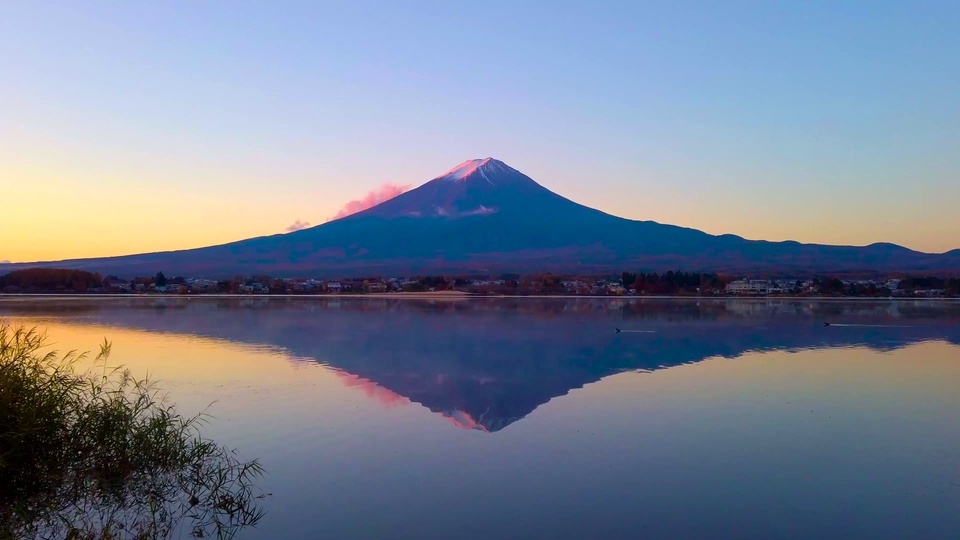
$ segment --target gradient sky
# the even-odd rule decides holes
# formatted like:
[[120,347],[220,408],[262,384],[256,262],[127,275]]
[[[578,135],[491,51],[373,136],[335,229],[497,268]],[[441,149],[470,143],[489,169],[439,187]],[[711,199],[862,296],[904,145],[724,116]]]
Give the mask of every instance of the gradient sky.
[[960,247],[960,3],[887,1],[721,2],[410,2],[5,2],[0,12],[0,260],[25,261],[112,255],[203,246],[283,231],[298,219],[316,225],[334,216],[347,203],[386,183],[418,185],[469,158],[495,156],[564,196],[614,214],[763,239],[852,244],[890,241],[930,252]]

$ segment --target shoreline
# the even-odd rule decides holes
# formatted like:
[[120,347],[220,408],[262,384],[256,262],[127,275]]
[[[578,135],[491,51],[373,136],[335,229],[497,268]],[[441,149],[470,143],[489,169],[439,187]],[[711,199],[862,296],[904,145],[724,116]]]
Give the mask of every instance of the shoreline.
[[960,302],[960,298],[952,297],[855,297],[819,296],[727,296],[675,295],[480,295],[458,291],[440,291],[434,292],[358,293],[315,294],[133,294],[128,293],[106,294],[17,293],[13,294],[0,293],[0,301],[19,299],[77,300],[82,299],[131,299],[135,298],[150,299],[214,299],[219,298],[242,299],[271,298],[322,300],[347,299],[443,300],[448,301],[492,299],[498,300],[509,299],[547,299],[568,300],[573,299],[596,300],[671,300],[722,301],[736,300],[743,301],[801,301],[838,302]]

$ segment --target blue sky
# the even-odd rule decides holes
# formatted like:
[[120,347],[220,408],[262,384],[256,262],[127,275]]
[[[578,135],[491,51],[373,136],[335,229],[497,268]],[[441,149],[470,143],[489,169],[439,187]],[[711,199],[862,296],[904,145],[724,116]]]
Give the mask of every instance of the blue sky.
[[933,252],[959,247],[960,167],[960,2],[409,2],[324,2],[8,3],[0,7],[0,184],[17,204],[0,214],[0,259],[25,260],[105,255],[190,247],[279,232],[297,219],[319,225],[346,203],[385,183],[417,185],[470,158],[495,156],[569,198],[625,217],[654,220],[754,238],[852,244],[890,241]]

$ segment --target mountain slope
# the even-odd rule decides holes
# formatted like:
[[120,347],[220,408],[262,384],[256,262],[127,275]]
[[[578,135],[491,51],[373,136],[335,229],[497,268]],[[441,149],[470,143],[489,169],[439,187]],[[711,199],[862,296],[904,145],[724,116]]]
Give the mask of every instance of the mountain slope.
[[174,275],[221,277],[259,273],[281,276],[407,275],[416,273],[553,271],[560,272],[604,272],[631,269],[663,270],[672,269],[742,272],[779,271],[944,271],[960,269],[960,250],[938,255],[918,252],[888,243],[857,247],[746,240],[734,235],[715,236],[693,229],[616,217],[568,200],[497,159],[469,160],[423,185],[368,210],[309,229],[199,249],[109,258],[10,266],[55,266],[86,269],[125,276],[149,275],[159,271]]

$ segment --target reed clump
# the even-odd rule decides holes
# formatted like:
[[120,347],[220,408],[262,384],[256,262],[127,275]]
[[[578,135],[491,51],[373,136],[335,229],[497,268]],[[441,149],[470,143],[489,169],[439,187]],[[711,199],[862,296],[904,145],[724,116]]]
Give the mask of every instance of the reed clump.
[[105,340],[95,358],[73,351],[62,354],[46,351],[46,339],[42,331],[0,323],[0,540],[31,538],[92,540],[123,539],[155,539],[179,536],[229,538],[245,527],[254,526],[265,515],[260,503],[265,496],[254,484],[265,472],[257,461],[242,461],[235,452],[201,436],[207,416],[182,417],[149,380],[133,378],[128,370],[108,367],[111,344]]

